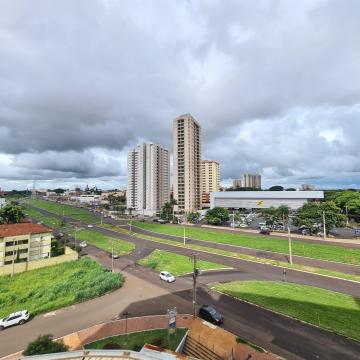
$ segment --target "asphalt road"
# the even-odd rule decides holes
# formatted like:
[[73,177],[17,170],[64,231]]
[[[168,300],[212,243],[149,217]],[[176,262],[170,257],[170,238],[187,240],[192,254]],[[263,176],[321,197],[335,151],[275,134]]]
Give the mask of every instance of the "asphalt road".
[[[123,272],[126,278],[124,287],[114,292],[96,299],[36,317],[24,325],[7,329],[0,333],[0,357],[21,350],[39,334],[50,333],[57,337],[106,321],[120,317],[123,312],[128,311],[133,316],[164,314],[168,308],[176,306],[180,313],[192,313],[192,281],[190,277],[178,278],[175,283],[168,284],[161,281],[157,273],[133,264],[133,260],[139,255],[135,253],[128,257],[121,258],[115,261],[115,266],[117,270],[127,268]],[[225,276],[227,280],[238,280],[247,275],[237,271],[225,271],[204,273],[199,279],[200,285],[197,292],[197,305],[210,303],[217,307],[224,315],[224,328],[285,358],[297,360],[333,359],[354,360],[359,358],[360,350],[360,344],[351,340],[289,318],[268,311],[247,303],[239,301],[218,293],[209,291],[202,283],[221,281]],[[97,260],[107,267],[111,266],[111,261],[107,254],[89,246],[88,252]],[[139,247],[136,251],[143,251]]]

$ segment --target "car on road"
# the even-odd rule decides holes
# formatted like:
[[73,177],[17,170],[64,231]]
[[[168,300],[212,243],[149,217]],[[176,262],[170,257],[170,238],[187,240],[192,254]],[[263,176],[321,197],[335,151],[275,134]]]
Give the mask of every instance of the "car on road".
[[270,235],[270,229],[264,226],[262,226],[259,231],[260,234],[265,235]]
[[118,259],[119,257],[120,256],[116,253],[109,253],[109,257],[114,259]]
[[89,228],[93,228],[93,225],[90,224],[86,226]]
[[158,221],[159,224],[165,224],[170,222],[168,220],[160,219]]
[[80,242],[79,246],[82,248],[83,248],[87,247],[87,243],[85,241],[81,241],[83,242]]
[[25,323],[30,317],[30,315],[28,311],[27,310],[23,310],[18,312],[12,313],[2,319],[0,319],[0,330],[2,330],[8,327],[15,325],[21,325]]
[[198,313],[199,317],[207,321],[216,325],[219,325],[223,323],[223,316],[214,306],[210,305],[204,305],[202,306],[201,306]]
[[175,277],[169,272],[165,271],[161,271],[163,272],[160,272],[160,279],[165,281],[169,283],[173,282],[175,281]]

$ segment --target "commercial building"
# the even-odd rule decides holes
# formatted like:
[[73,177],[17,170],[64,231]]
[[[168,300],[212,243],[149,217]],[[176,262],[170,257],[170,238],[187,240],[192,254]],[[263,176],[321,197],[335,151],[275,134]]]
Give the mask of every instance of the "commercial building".
[[242,181],[240,179],[236,179],[234,180],[233,181],[233,188],[241,188],[242,184]]
[[17,224],[12,224],[0,225],[0,266],[11,264],[15,262],[25,262],[42,259],[50,257],[52,230],[42,225],[29,223],[21,223]]
[[214,160],[202,160],[202,207],[210,207],[210,193],[220,191],[220,167],[218,162]]
[[260,209],[272,207],[277,207],[281,205],[286,205],[293,209],[297,209],[301,207],[310,200],[319,200],[324,198],[324,194],[323,191],[231,191],[227,192],[214,192],[210,194],[210,204],[211,208],[218,207],[233,209]]
[[249,187],[259,189],[261,189],[261,175],[257,174],[244,174],[243,177],[243,187]]
[[169,150],[158,144],[150,143],[144,143],[128,153],[128,177],[127,200],[127,207],[133,209],[146,215],[152,215],[161,209],[164,204],[170,200],[170,183],[169,160]]
[[173,139],[174,173],[174,197],[177,201],[178,205],[177,207],[178,211],[182,211],[189,212],[201,209],[202,198],[201,169],[201,128],[198,122],[189,114],[185,114],[174,119],[173,126]]
[[299,190],[304,191],[313,191],[315,190],[315,186],[314,186],[310,184],[302,184]]

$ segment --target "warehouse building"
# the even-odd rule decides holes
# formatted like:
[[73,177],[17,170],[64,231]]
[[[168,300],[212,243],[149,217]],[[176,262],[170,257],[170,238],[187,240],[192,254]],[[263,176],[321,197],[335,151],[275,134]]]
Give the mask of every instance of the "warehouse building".
[[324,199],[324,195],[323,191],[230,191],[228,192],[212,192],[210,195],[210,204],[211,208],[218,207],[233,209],[262,209],[272,207],[278,207],[281,205],[286,205],[295,210],[301,207],[309,201]]

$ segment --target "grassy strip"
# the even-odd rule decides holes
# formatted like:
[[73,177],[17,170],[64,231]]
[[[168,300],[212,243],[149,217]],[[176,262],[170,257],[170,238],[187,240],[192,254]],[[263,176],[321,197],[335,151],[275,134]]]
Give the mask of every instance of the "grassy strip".
[[[170,252],[156,249],[149,255],[138,262],[140,264],[158,271],[168,271],[175,276],[180,276],[189,273],[193,271],[193,264],[187,256],[180,255]],[[197,263],[198,267],[203,270],[211,270],[215,269],[230,268],[220,264],[199,260]]]
[[151,330],[140,332],[132,333],[125,335],[114,336],[91,343],[85,345],[85,349],[123,349],[136,351],[140,351],[142,347],[146,344],[150,344],[158,346],[174,351],[186,333],[187,329],[177,329],[175,334],[169,334],[167,329],[157,329],[155,330]]
[[[355,281],[360,282],[360,276],[324,269],[302,265],[296,264],[290,264],[286,262],[279,261],[270,259],[266,259],[253,256],[225,250],[212,248],[198,245],[188,244],[184,246],[181,242],[173,241],[137,233],[133,235],[135,235],[140,238],[151,241],[166,244],[173,246],[207,252],[210,253],[238,259],[248,261],[269,265],[312,273],[319,275],[322,275],[340,278],[341,279]],[[129,235],[131,235],[129,231],[123,228],[114,226],[112,230]]]
[[[239,246],[285,254],[288,254],[288,245],[287,241],[270,237],[257,236],[253,235],[235,234],[225,232],[213,231],[206,229],[188,227],[186,230],[186,236],[192,239]],[[317,244],[302,241],[292,240],[292,249],[293,255],[303,256],[315,259],[325,260],[351,264],[356,265],[360,265],[360,250],[353,248],[346,248],[333,245]],[[137,226],[144,229],[160,233],[183,237],[183,228],[175,225],[168,225],[152,223],[148,223],[134,220],[133,225]]]
[[31,218],[47,226],[54,228],[60,228],[64,227],[61,225],[63,225],[62,221],[57,218],[45,215],[35,209],[31,208],[27,208],[29,209],[25,209],[26,214]]
[[214,285],[212,289],[219,291],[236,298],[248,301],[261,306],[306,322],[332,331],[345,336],[360,340],[360,298],[357,298],[339,293],[310,286],[280,282],[258,281],[245,281]]
[[119,273],[111,273],[106,271],[101,265],[87,257],[85,257],[80,260],[78,260],[16,274],[13,277],[7,276],[0,277],[0,318],[12,312],[26,309],[33,315],[46,312],[57,309],[97,297],[117,288],[121,287],[124,281],[123,276]]
[[[114,247],[114,252],[120,256],[126,255],[131,253],[135,248],[135,244],[130,242],[107,236],[93,230],[79,230],[76,235],[78,241],[85,241],[90,244],[95,246],[105,251],[110,252],[112,251],[112,243]],[[71,232],[71,235],[74,236],[74,232]]]
[[87,210],[86,209],[78,208],[71,206],[49,201],[38,199],[29,199],[29,204],[42,209],[58,215],[62,215],[66,216],[82,221],[86,223],[99,223],[99,218],[98,218]]

